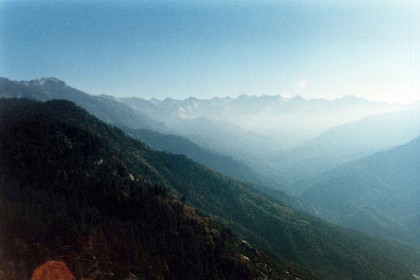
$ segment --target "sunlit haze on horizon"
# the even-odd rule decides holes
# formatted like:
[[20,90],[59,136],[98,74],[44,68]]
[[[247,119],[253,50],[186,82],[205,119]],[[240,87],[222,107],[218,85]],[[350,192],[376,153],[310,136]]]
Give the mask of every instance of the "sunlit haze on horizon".
[[305,98],[322,98],[331,99],[352,95],[376,101],[408,103],[420,101],[420,4],[416,1],[315,1],[173,1],[0,1],[0,76],[15,80],[29,80],[52,76],[88,93],[163,99],[167,97],[182,99],[192,96],[202,98],[248,95],[279,95],[289,98],[299,95]]

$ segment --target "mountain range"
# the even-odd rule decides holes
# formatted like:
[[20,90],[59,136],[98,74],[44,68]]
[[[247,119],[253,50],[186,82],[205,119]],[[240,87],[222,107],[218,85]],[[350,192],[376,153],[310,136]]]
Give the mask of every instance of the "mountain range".
[[[418,138],[406,145],[388,150],[418,137],[417,109],[404,106],[375,103],[352,97],[332,101],[298,98],[260,97],[217,98],[210,100],[188,99],[188,104],[172,99],[158,100],[128,99],[105,96],[92,96],[70,87],[54,77],[28,82],[14,82],[7,79],[0,79],[0,97],[32,98],[36,100],[65,99],[72,100],[100,119],[121,128],[130,136],[145,142],[157,152],[97,119],[73,104],[60,101],[41,103],[24,100],[2,100],[3,153],[13,147],[14,153],[3,159],[2,200],[7,202],[1,212],[4,217],[24,217],[23,223],[27,233],[7,222],[2,228],[11,228],[4,242],[16,245],[7,247],[6,259],[33,269],[35,262],[26,257],[23,248],[30,247],[31,254],[37,252],[35,244],[39,243],[45,252],[44,259],[49,255],[59,256],[63,248],[44,238],[33,240],[28,236],[42,236],[46,230],[32,234],[30,230],[39,230],[40,216],[32,221],[29,213],[46,214],[41,202],[52,191],[50,203],[66,217],[71,213],[60,201],[84,200],[59,186],[69,185],[79,188],[87,183],[92,185],[92,192],[99,192],[97,187],[104,183],[106,193],[97,193],[118,205],[128,186],[128,195],[136,188],[142,188],[149,203],[137,194],[126,202],[137,213],[134,205],[141,199],[140,207],[148,207],[153,215],[161,210],[178,213],[171,225],[183,230],[186,216],[192,215],[192,224],[199,223],[216,234],[205,235],[199,226],[192,225],[197,240],[211,240],[216,246],[210,247],[212,265],[192,266],[193,272],[174,260],[172,253],[180,249],[175,244],[170,253],[159,247],[159,241],[174,238],[172,229],[162,228],[164,236],[154,233],[157,239],[130,240],[143,253],[150,256],[140,262],[121,265],[120,261],[126,259],[128,243],[118,249],[124,253],[113,259],[110,270],[122,270],[146,277],[156,273],[162,277],[177,279],[182,276],[203,273],[224,279],[252,275],[253,279],[287,277],[334,279],[414,279],[418,274],[420,255],[417,249],[377,238],[393,239],[411,246],[418,246],[418,208],[415,199],[418,195]],[[344,119],[351,109],[378,114],[335,126],[292,148],[276,142],[274,137],[233,122],[233,115],[239,116],[241,111],[261,116],[271,102],[298,118],[311,115],[325,117],[333,112],[344,111],[334,122]],[[122,236],[117,226],[129,212],[116,208],[119,215],[96,218],[99,207],[106,207],[93,197],[88,199],[82,213],[76,213],[77,221],[66,220],[66,227],[73,227],[72,236],[100,238],[115,247],[114,240],[91,230],[97,226],[103,232],[102,219]],[[82,242],[83,246],[72,248],[65,258],[80,275],[109,261],[110,254],[102,253]],[[97,256],[100,261],[82,266],[86,259],[74,258],[75,252],[88,252],[88,257]],[[229,119],[212,117],[219,108],[227,108],[226,103],[233,108]],[[36,158],[49,151],[37,146],[45,142],[52,143],[51,155],[37,162]],[[230,241],[224,245],[224,255],[217,254],[220,235]],[[130,215],[128,221],[134,225],[129,234],[136,236],[143,225],[131,220]],[[21,194],[21,186],[28,183],[28,192],[34,195],[35,200]],[[184,267],[181,274],[168,274],[167,267]],[[42,184],[40,180],[49,186],[40,199],[36,191]],[[334,225],[299,211],[296,207],[340,225]],[[212,104],[206,113],[197,109],[204,100]],[[59,160],[65,150],[73,165]],[[76,147],[74,156],[68,149],[74,142],[68,139],[75,139]],[[59,238],[63,232],[54,231],[48,237]],[[146,272],[145,267],[152,265],[158,272]],[[316,110],[327,110],[325,103],[332,107],[325,115]],[[174,112],[181,103],[184,115]],[[90,181],[97,175],[103,176],[103,181]],[[350,227],[371,235],[345,229],[341,226]],[[11,159],[17,160],[13,170],[9,168]],[[301,195],[294,198],[278,190]],[[45,135],[27,127],[28,122]],[[11,239],[18,232],[18,246]],[[234,270],[225,269],[226,263],[233,264]],[[23,170],[25,175],[21,182],[18,173]],[[50,220],[56,222],[58,216],[51,215]],[[14,140],[15,130],[22,134]],[[156,248],[147,247],[146,243],[155,244]],[[98,267],[101,273],[111,273]],[[30,169],[37,170],[35,178]],[[49,174],[56,174],[52,182]],[[376,141],[381,141],[380,145],[372,145]],[[83,165],[93,161],[93,166]],[[161,214],[168,218],[173,214]],[[379,150],[383,152],[370,156]]]
[[120,102],[112,102],[108,99],[103,97],[90,95],[67,85],[62,81],[52,77],[37,80],[16,82],[5,78],[0,78],[0,91],[2,97],[17,98],[27,98],[41,101],[45,101],[53,99],[64,99],[72,101],[81,106],[102,120],[109,123],[117,125],[124,125],[135,128],[158,128],[163,126],[163,124],[155,121],[143,114],[130,109],[128,106]]
[[64,261],[77,279],[259,279],[263,278],[310,279],[317,276],[307,269],[276,259],[239,238],[219,223],[169,193],[177,191],[164,184],[171,178],[164,178],[162,173],[169,171],[157,170],[168,155],[152,151],[143,144],[127,137],[123,132],[104,123],[68,101],[52,101],[41,103],[24,99],[18,100],[0,99],[0,229],[0,279],[29,279],[32,271],[47,260]]
[[289,98],[279,96],[253,96],[241,95],[235,98],[216,98],[204,100],[191,97],[183,100],[176,100],[168,98],[161,100],[154,99],[148,100],[137,98],[118,98],[123,102],[154,119],[166,122],[170,119],[179,119],[186,120],[203,118],[226,121],[253,132],[277,140],[281,147],[292,147],[315,136],[331,127],[353,121],[365,116],[400,110],[408,107],[403,105],[378,103],[350,96],[333,100],[317,99],[306,99],[300,96]]
[[[203,157],[193,158],[204,164],[210,164],[208,159],[216,157],[218,162],[223,155],[244,154],[242,147],[247,147],[248,151],[258,149],[258,145],[248,141],[257,137],[261,142],[264,138],[227,122],[217,121],[204,118],[187,122],[173,122],[171,127],[158,119],[154,120],[138,110],[134,109],[115,98],[110,96],[93,96],[71,87],[56,78],[43,78],[39,80],[15,82],[5,78],[0,78],[0,96],[10,98],[27,98],[42,101],[57,99],[64,99],[72,101],[104,121],[118,126],[126,130],[146,129],[158,132],[160,136],[168,135],[168,139],[174,135],[178,136],[177,141],[182,141],[187,146],[194,145],[181,152],[191,155],[187,150],[205,150],[210,155],[202,162]],[[233,167],[233,164],[221,165],[213,160],[212,167],[221,172],[227,172],[226,175],[236,175],[245,173],[250,175],[242,179],[261,185],[267,180],[276,184],[286,182],[281,176],[262,176],[258,172],[250,170],[245,160],[241,162],[242,167]],[[231,139],[239,139],[226,147],[226,138]],[[192,142],[181,135],[187,135],[199,145]],[[255,181],[256,177],[265,179]],[[232,170],[227,170],[228,166],[232,166]],[[168,150],[172,152],[179,152],[175,150]],[[161,142],[172,140],[165,140]]]
[[365,117],[356,121],[337,126],[330,129],[316,137],[295,148],[285,152],[275,153],[268,157],[269,161],[282,166],[281,170],[284,174],[288,174],[288,179],[296,183],[292,184],[293,194],[299,193],[301,186],[305,185],[304,181],[312,180],[324,172],[332,169],[348,162],[368,156],[380,151],[383,151],[408,142],[420,134],[420,107],[414,105],[411,109],[402,111],[387,113]]
[[[24,96],[38,100],[59,99],[63,98],[73,101],[106,122],[130,129],[149,129],[167,135],[175,135],[187,138],[210,152],[224,156],[229,156],[255,171],[265,184],[269,181],[270,187],[295,194],[295,189],[299,189],[300,181],[351,160],[357,159],[378,151],[370,148],[373,143],[381,143],[380,150],[403,144],[417,136],[418,124],[418,104],[414,107],[414,118],[401,117],[399,122],[391,121],[395,118],[388,112],[407,111],[400,116],[410,116],[413,108],[407,105],[378,103],[350,96],[334,100],[294,98],[289,99],[279,96],[250,96],[242,95],[236,98],[216,98],[205,100],[194,98],[176,100],[168,98],[164,100],[133,98],[118,98],[104,95],[94,96],[79,91],[54,78],[43,78],[39,80],[16,82],[4,78],[0,80],[1,97],[20,97]],[[390,136],[395,128],[400,130],[384,141],[377,141],[385,130]],[[345,153],[336,157],[336,152]],[[352,133],[353,126],[358,133]],[[222,172],[226,170],[216,169]]]

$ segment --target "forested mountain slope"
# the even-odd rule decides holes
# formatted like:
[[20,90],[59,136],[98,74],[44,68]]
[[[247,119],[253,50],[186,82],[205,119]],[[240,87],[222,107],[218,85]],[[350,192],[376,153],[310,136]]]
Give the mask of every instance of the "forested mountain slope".
[[[159,150],[177,154],[183,154],[195,161],[209,167],[230,177],[256,185],[263,190],[272,192],[275,190],[268,187],[271,186],[276,186],[276,188],[286,188],[282,186],[289,184],[284,180],[269,178],[257,172],[243,163],[229,156],[220,155],[203,148],[196,144],[186,138],[172,134],[164,134],[148,129],[132,129],[124,127],[123,129],[128,135],[145,143],[150,147]],[[283,198],[287,198],[285,194],[282,194]]]
[[[257,136],[250,132],[223,121],[215,121],[203,118],[195,120],[184,121],[173,118],[169,127],[158,118],[156,120],[145,115],[145,113],[137,109],[133,109],[128,105],[122,102],[117,98],[110,96],[93,96],[69,86],[55,78],[45,78],[29,81],[14,81],[4,78],[0,78],[0,97],[15,98],[27,98],[42,101],[54,99],[63,99],[72,101],[105,122],[118,126],[129,132],[134,137],[147,141],[150,146],[159,149],[164,149],[171,152],[185,154],[197,161],[227,175],[259,185],[268,186],[279,189],[287,182],[274,171],[268,176],[262,174],[267,172],[265,167],[263,172],[258,172],[246,164],[228,156],[221,156],[227,154],[241,155],[258,149],[263,140],[266,147],[269,142],[259,136],[260,144],[249,146],[250,142],[246,139],[253,139]],[[226,147],[226,139],[237,139]],[[239,142],[241,147],[247,147],[246,152],[236,148]],[[195,140],[203,144],[199,146],[187,139]],[[176,135],[187,135],[188,139]],[[212,137],[202,137],[210,133]],[[174,135],[163,137],[163,134],[169,134]],[[149,112],[145,107],[144,112]],[[169,114],[166,119],[171,119]],[[254,165],[260,167],[260,163]],[[162,134],[156,131],[164,132]]]
[[[3,217],[10,217],[10,213],[24,218],[23,227],[14,228],[10,223],[5,228],[13,229],[4,236],[14,237],[17,232],[25,238],[35,238],[36,243],[44,238],[47,255],[54,251],[54,244],[61,244],[66,238],[56,238],[70,232],[74,237],[83,232],[97,239],[102,238],[102,233],[112,241],[109,246],[100,246],[105,260],[124,260],[127,255],[130,259],[123,269],[135,262],[140,268],[140,273],[146,273],[141,269],[144,259],[136,260],[136,256],[148,256],[158,273],[168,273],[175,278],[182,274],[187,279],[197,279],[188,273],[212,273],[210,279],[217,277],[231,279],[230,275],[240,275],[245,270],[247,275],[279,273],[274,260],[268,261],[269,257],[259,258],[260,251],[251,250],[253,254],[246,253],[250,247],[219,227],[210,219],[202,216],[189,206],[171,198],[172,195],[216,218],[252,244],[256,244],[272,252],[278,257],[309,268],[325,279],[414,279],[412,274],[419,274],[420,254],[414,249],[374,239],[362,234],[331,225],[318,219],[294,210],[242,183],[217,173],[182,156],[153,151],[140,142],[133,140],[120,131],[98,120],[81,109],[66,101],[55,101],[44,103],[37,103],[26,100],[2,100],[2,156],[8,163],[2,166],[2,173],[6,179],[2,181],[2,201],[8,202],[2,212]],[[136,239],[143,254],[133,252],[126,242],[119,243],[120,238],[126,241]],[[228,239],[224,256],[219,254],[218,243]],[[307,270],[296,268],[294,274],[312,278]],[[39,226],[40,220],[46,213],[51,213],[45,226]],[[258,267],[267,261],[273,269],[266,271]],[[173,242],[181,236],[187,237],[188,244]],[[9,247],[8,254],[15,257],[20,251]],[[109,254],[116,247],[118,253],[113,259]],[[178,265],[187,269],[174,272],[170,273]],[[76,249],[64,246],[73,256]],[[139,235],[130,232],[130,228],[144,233]],[[158,223],[156,212],[159,219],[164,219],[168,223]],[[46,240],[42,233],[49,232],[53,230]],[[3,156],[6,150],[12,151],[7,158]],[[101,229],[103,221],[109,230]],[[20,258],[24,260],[25,244]],[[179,256],[174,257],[179,249],[183,247]],[[136,220],[137,216],[145,214],[144,218]],[[160,248],[164,244],[170,253]],[[146,209],[153,209],[149,217]],[[154,234],[168,231],[167,235]],[[209,261],[207,253],[215,260]],[[190,263],[192,259],[203,260]],[[96,205],[91,211],[89,205]],[[268,277],[275,280],[279,276]],[[156,206],[149,206],[147,201]],[[140,193],[138,184],[142,185]]]
[[377,153],[373,155],[345,165],[326,174],[307,187],[301,198],[313,204],[320,216],[348,227],[354,228],[380,236],[390,238],[416,246],[420,247],[420,206],[419,202],[420,194],[420,137],[417,138],[408,143],[386,151]]
[[35,268],[49,259],[64,261],[78,279],[239,279],[312,279],[317,277],[309,270],[278,260],[240,239],[211,218],[172,196],[164,184],[165,180],[146,158],[159,159],[163,154],[155,154],[144,145],[125,136],[122,132],[102,122],[68,101],[52,101],[40,103],[24,99],[18,100],[0,100],[0,280],[28,279]]

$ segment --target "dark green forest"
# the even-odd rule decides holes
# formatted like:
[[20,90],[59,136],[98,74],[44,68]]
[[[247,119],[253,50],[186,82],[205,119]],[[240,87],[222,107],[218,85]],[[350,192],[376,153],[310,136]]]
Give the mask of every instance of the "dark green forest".
[[[160,178],[144,160],[142,153],[149,150],[142,143],[129,139],[121,131],[103,123],[68,101],[54,101],[43,103],[26,100],[2,100],[0,104],[0,234],[1,241],[0,279],[29,279],[34,268],[50,259],[63,260],[78,279],[123,279],[130,274],[142,279],[257,279],[262,277],[291,279],[295,276],[313,280],[313,273],[279,261],[236,237],[231,231],[170,194],[166,186],[155,184]],[[132,159],[127,157],[127,152],[120,150],[122,142],[131,144]],[[143,163],[136,165],[136,159]]]
[[151,150],[144,144],[127,136],[120,130],[105,123],[68,101],[50,101],[43,103],[22,99],[0,99],[0,187],[1,271],[11,274],[16,272],[15,279],[27,279],[33,269],[47,259],[63,259],[78,278],[99,279],[122,279],[130,273],[141,279],[293,279],[395,279],[413,279],[413,273],[417,274],[420,266],[420,252],[408,247],[373,238],[361,233],[333,225],[293,209],[282,203],[241,182],[220,174],[183,156]]

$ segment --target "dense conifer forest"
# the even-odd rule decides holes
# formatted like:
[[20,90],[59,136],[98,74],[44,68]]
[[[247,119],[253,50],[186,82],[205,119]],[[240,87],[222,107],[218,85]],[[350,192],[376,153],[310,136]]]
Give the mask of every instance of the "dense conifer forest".
[[131,274],[140,279],[282,279],[317,279],[412,279],[420,264],[420,252],[415,249],[377,239],[333,225],[294,209],[243,183],[218,173],[183,156],[151,150],[144,144],[125,135],[123,131],[107,124],[68,101],[53,100],[44,103],[23,99],[0,99],[0,172],[1,272],[6,275],[3,279],[26,279],[37,266],[47,260],[63,260],[78,279],[123,279]]
[[128,141],[139,149],[135,157],[142,161],[141,150],[147,149],[143,144],[129,139],[119,130],[106,125],[68,101],[52,101],[44,104],[27,100],[1,100],[0,152],[0,212],[1,246],[0,279],[28,279],[35,268],[47,260],[56,259],[64,261],[78,279],[123,279],[131,274],[141,279],[255,279],[297,276],[310,279],[314,276],[308,271],[282,263],[236,237],[232,232],[169,193],[165,186],[154,184],[144,176],[137,175],[127,161],[120,158],[123,152],[117,149],[119,140]]

